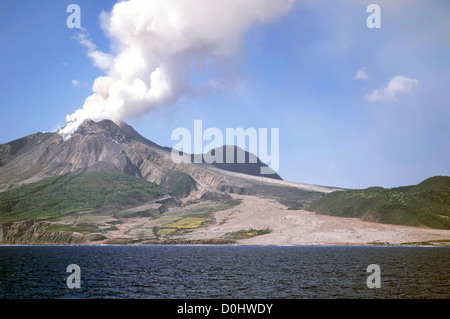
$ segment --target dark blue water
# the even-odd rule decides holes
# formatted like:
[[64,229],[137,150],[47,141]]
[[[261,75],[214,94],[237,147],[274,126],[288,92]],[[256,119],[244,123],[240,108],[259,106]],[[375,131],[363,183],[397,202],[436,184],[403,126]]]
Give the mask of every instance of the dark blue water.
[[[261,246],[253,247],[231,246],[36,246],[7,247],[3,245],[0,249],[0,298],[170,298],[260,298],[264,299],[323,298],[450,298],[450,248],[400,247],[279,247]],[[81,289],[71,289],[67,287],[66,280],[69,275],[66,271],[69,264],[78,264],[81,270]],[[369,274],[365,271],[370,263],[379,265],[381,272],[381,288],[368,289],[366,281]]]

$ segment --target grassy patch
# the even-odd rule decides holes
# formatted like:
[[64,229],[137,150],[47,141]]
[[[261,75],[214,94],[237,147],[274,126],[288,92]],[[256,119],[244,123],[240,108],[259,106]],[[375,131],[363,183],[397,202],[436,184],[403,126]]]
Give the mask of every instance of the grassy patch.
[[257,230],[252,228],[251,229],[245,230],[241,230],[234,232],[230,232],[226,234],[225,235],[226,238],[235,239],[246,239],[261,235],[267,234],[271,232],[271,230],[267,228],[265,229],[261,229]]
[[170,228],[183,229],[193,229],[205,226],[207,223],[211,221],[211,219],[209,218],[189,217],[187,217],[179,220],[175,222],[165,225],[164,227]]
[[[155,221],[158,224],[153,227],[153,233],[156,238],[172,236],[190,230],[208,226],[214,221],[212,214],[215,212],[228,209],[235,205],[213,205],[209,203],[207,204],[196,204],[170,211],[165,213]],[[240,202],[236,202],[237,205]]]
[[154,232],[157,237],[162,236],[170,236],[176,234],[177,232],[189,230],[207,226],[208,224],[212,222],[212,218],[206,217],[185,217],[159,227],[154,227]]
[[66,225],[62,225],[54,224],[55,225],[51,225],[46,228],[46,231],[50,232],[65,231],[71,232],[86,233],[90,233],[98,231],[96,228],[90,227],[74,227]]
[[32,219],[54,219],[67,214],[99,208],[109,204],[117,204],[124,205],[135,204],[162,196],[164,191],[157,185],[122,173],[91,173],[76,175],[72,174],[50,178],[31,184],[26,185],[4,192],[0,193],[0,223]]
[[112,226],[102,229],[103,232],[116,231],[119,229],[115,226],[113,224]]
[[176,196],[180,197],[184,197],[188,195],[194,188],[195,183],[191,176],[186,173],[180,172],[172,172],[168,177],[164,184],[164,188],[165,187]]

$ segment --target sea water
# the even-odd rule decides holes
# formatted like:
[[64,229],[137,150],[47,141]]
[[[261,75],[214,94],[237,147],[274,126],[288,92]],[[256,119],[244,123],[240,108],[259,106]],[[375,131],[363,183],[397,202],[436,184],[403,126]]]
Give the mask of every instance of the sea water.
[[[280,247],[276,246],[0,246],[0,299],[39,298],[51,299],[68,298],[175,299],[222,298],[296,299],[349,298],[450,298],[450,247],[308,246]],[[370,288],[369,282],[374,273],[368,272],[368,265],[378,265],[379,288]],[[78,265],[79,289],[68,284],[74,274],[68,265]]]

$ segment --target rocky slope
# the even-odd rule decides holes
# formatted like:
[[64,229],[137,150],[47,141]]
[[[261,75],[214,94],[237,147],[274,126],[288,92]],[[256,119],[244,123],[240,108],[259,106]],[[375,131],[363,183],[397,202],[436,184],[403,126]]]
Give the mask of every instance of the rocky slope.
[[0,224],[0,244],[27,245],[50,245],[54,244],[59,245],[69,245],[80,244],[88,242],[90,237],[76,232],[62,231],[47,231],[48,227],[52,225],[52,223],[41,221],[27,220],[29,221],[23,221]]

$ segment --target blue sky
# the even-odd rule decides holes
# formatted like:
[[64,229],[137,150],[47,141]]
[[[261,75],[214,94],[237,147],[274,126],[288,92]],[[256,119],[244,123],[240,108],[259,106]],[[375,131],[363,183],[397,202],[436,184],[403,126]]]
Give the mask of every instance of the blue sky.
[[[368,1],[298,1],[287,13],[271,23],[250,27],[243,40],[242,49],[228,66],[233,85],[212,89],[203,94],[182,96],[174,105],[160,107],[142,116],[126,121],[145,137],[161,145],[172,146],[177,142],[170,140],[172,131],[179,126],[193,129],[194,120],[201,119],[204,127],[231,128],[280,128],[280,167],[278,173],[286,180],[315,184],[355,188],[374,186],[390,187],[414,184],[434,175],[450,175],[450,3],[446,1],[377,1],[381,9],[381,29],[370,29],[366,26]],[[111,40],[100,26],[100,14],[111,10],[116,1],[52,1],[20,1],[2,0],[0,6],[0,144],[40,131],[52,131],[65,124],[65,117],[83,106],[85,99],[92,94],[93,81],[104,74],[87,55],[87,49],[76,40],[81,31],[66,27],[67,6],[73,2],[81,7],[81,23],[98,49],[107,52],[111,51]],[[192,79],[208,77],[208,69],[192,73]]]

